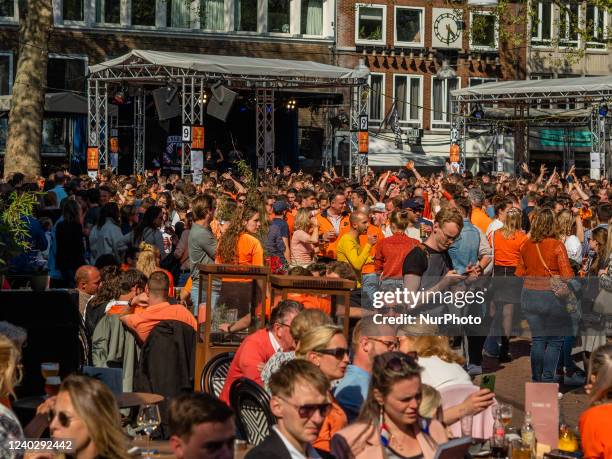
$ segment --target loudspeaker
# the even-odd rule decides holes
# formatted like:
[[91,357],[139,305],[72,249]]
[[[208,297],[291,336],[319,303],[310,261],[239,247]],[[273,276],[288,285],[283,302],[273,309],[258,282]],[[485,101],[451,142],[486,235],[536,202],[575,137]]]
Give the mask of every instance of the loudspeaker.
[[207,114],[225,122],[234,103],[237,93],[221,85],[221,82],[211,87],[212,96],[207,107]]
[[181,107],[177,95],[177,87],[164,87],[154,90],[152,93],[160,122],[161,121],[173,118],[180,115],[181,111]]

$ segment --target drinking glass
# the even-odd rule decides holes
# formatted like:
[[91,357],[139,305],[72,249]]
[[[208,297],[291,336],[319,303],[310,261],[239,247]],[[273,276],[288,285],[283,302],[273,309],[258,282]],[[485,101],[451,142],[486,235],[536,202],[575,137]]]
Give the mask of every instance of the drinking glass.
[[61,380],[59,376],[50,376],[45,379],[44,391],[47,397],[57,396],[61,384]]
[[512,448],[511,459],[531,459],[531,449],[530,445],[519,440],[512,441]]
[[147,437],[146,458],[150,458],[150,437],[155,430],[159,427],[161,420],[158,406],[154,404],[146,404],[140,406],[137,418],[137,425],[138,429],[144,431]]
[[49,377],[59,376],[59,363],[55,362],[43,362],[45,363],[41,363],[41,373],[42,375],[45,380]]
[[501,404],[500,407],[500,416],[503,423],[506,429],[508,428],[512,420],[513,414],[513,409],[511,405],[507,404]]

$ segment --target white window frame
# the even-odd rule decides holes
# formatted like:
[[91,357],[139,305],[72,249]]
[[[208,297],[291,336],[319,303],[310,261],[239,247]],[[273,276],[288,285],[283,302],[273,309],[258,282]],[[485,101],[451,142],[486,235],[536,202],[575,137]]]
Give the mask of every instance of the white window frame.
[[18,0],[13,0],[14,10],[14,15],[12,16],[0,16],[0,22],[8,22],[10,23],[19,22],[19,21]]
[[[434,80],[438,78],[432,74],[431,79],[430,95],[431,93],[430,102],[431,112],[430,121],[430,128],[432,131],[439,130],[446,130],[450,126],[451,118],[445,108],[443,110],[446,120],[434,120],[434,92],[433,88]],[[446,107],[447,103],[448,91],[448,79],[442,79],[445,83],[446,89],[443,93],[444,100],[442,106]],[[457,80],[457,89],[461,89],[461,77],[457,76],[455,79]],[[439,127],[433,127],[434,124],[439,125]]]
[[[382,4],[372,4],[356,3],[355,6],[355,44],[386,45],[386,37],[387,29],[386,25],[387,19],[387,6]],[[381,40],[375,40],[359,39],[359,12],[362,7],[369,8],[378,8],[383,10],[382,18],[382,27]]]
[[[394,44],[401,46],[415,46],[422,47],[424,46],[425,26],[425,7],[401,6],[396,5],[394,8]],[[399,41],[397,37],[397,31],[398,29],[397,24],[398,10],[403,10],[418,10],[421,12],[420,21],[420,35],[421,39],[417,42],[409,42]]]
[[535,37],[530,33],[530,41],[534,47],[550,47],[555,33],[555,11],[554,4],[551,0],[548,4],[551,10],[550,17],[550,38],[542,38],[542,21],[544,5],[545,1],[537,1],[537,17],[538,22],[536,26],[537,28],[537,32]]
[[[89,74],[89,57],[85,54],[72,54],[52,53],[48,53],[48,59],[52,59],[75,60],[81,60],[85,62],[85,74],[84,76],[86,79]],[[87,83],[85,82],[84,86],[84,90],[87,91]],[[70,92],[70,90],[65,90],[66,92]]]
[[[292,32],[291,26],[295,19],[295,3],[299,4],[300,8],[301,8],[301,1],[297,0],[289,0],[289,32],[274,32],[268,31],[269,25],[269,5],[268,0],[264,0],[265,4],[266,12],[266,33],[270,36],[275,36],[284,37],[291,36]],[[299,15],[301,16],[301,9]]]
[[[608,37],[609,15],[607,10],[601,10],[598,6],[594,5],[595,11],[594,9],[595,22],[594,20],[595,25],[593,29],[594,35],[597,34],[597,29],[596,25],[599,19],[599,15],[603,13],[603,24],[602,37],[597,37],[603,41],[599,42],[587,41],[586,44],[586,48],[590,50],[605,50],[607,47],[606,41]],[[588,27],[587,20],[587,12],[585,9],[584,20],[584,27],[587,28]]]
[[[469,42],[469,46],[471,50],[479,50],[483,51],[494,50],[499,50],[499,25],[496,17],[493,11],[481,11],[473,12],[473,10],[470,14],[470,25]],[[492,16],[495,18],[494,29],[494,37],[495,43],[493,47],[480,45],[475,45],[473,42],[471,30],[472,25],[474,16]]]
[[[93,3],[88,0],[81,0],[83,4],[83,20],[68,20],[64,19],[63,13],[63,5],[65,0],[58,0],[59,6],[59,14],[61,18],[61,24],[69,26],[78,26],[82,27],[86,25],[89,21],[88,22],[91,7],[95,8],[95,3]],[[95,20],[95,13],[94,18]]]
[[[368,85],[371,86],[371,76],[374,75],[382,76],[382,93],[377,96],[380,98],[381,112],[381,118],[379,119],[370,118],[368,121],[377,126],[383,121],[386,113],[385,110],[385,102],[386,96],[385,98],[386,84],[386,74],[384,73],[371,72],[368,77]],[[373,94],[370,90],[368,105],[368,116],[370,116],[370,101]]]
[[[125,8],[127,3],[131,3],[131,0],[120,0],[119,23],[108,23],[104,21],[104,14],[101,14],[101,22],[96,22],[97,10],[95,7],[95,0],[92,4],[93,11],[92,16],[92,22],[95,26],[110,27],[119,27],[123,26],[123,17]],[[104,11],[101,12],[104,13]]]
[[418,107],[418,118],[414,119],[410,118],[405,120],[399,119],[400,126],[407,126],[420,128],[422,127],[423,113],[423,95],[424,91],[423,84],[424,80],[423,75],[419,75],[403,73],[394,73],[392,86],[393,101],[396,101],[396,84],[395,86],[396,77],[404,77],[407,81],[407,93],[406,91],[407,100],[403,102],[407,105],[407,109],[408,117],[410,114],[410,108],[409,106],[412,101],[410,99],[410,80],[414,79],[419,81],[419,99],[420,103]]
[[[565,13],[559,7],[558,37],[559,43],[561,47],[567,47],[576,48],[580,46],[580,40],[581,42],[580,33],[575,40],[570,40],[569,37],[570,32],[569,28],[571,27],[569,19],[569,12],[565,11],[566,17],[566,29],[562,34],[561,27],[561,15]],[[578,9],[577,20],[578,28],[583,22],[583,13],[582,2],[577,3]],[[565,6],[569,6],[572,2],[567,2]]]
[[14,56],[12,51],[0,51],[0,56],[8,56],[9,60],[9,64],[8,69],[9,69],[8,80],[8,95],[12,95],[13,79],[13,74]]
[[302,34],[301,31],[302,7],[304,0],[292,0],[299,4],[299,23],[296,25],[298,29],[298,34],[303,38],[310,38],[319,39],[325,37],[326,15],[326,11],[327,5],[330,0],[323,0],[322,3],[322,23],[323,21],[322,27],[321,34],[317,35],[307,34]]

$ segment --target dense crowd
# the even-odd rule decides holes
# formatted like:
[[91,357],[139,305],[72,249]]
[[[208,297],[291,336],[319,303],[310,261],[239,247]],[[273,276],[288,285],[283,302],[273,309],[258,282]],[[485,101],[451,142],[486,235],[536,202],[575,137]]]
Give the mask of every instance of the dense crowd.
[[[233,381],[246,376],[271,393],[270,407],[278,422],[266,441],[248,453],[248,457],[347,457],[432,458],[437,446],[456,433],[449,428],[467,415],[482,420],[495,402],[492,391],[477,388],[455,404],[441,404],[446,388],[470,384],[482,371],[483,355],[510,362],[510,339],[527,326],[531,335],[531,380],[588,387],[594,407],[583,413],[580,426],[584,457],[612,457],[612,405],[605,404],[612,389],[612,351],[606,318],[612,318],[612,229],[612,189],[609,182],[541,166],[535,174],[523,163],[520,175],[439,172],[423,176],[412,161],[398,171],[369,172],[358,181],[337,176],[335,171],[312,174],[292,171],[288,166],[254,176],[244,165],[228,170],[214,170],[221,164],[210,160],[200,185],[174,174],[167,177],[151,171],[141,178],[103,172],[95,179],[59,171],[32,183],[19,173],[0,185],[0,194],[36,192],[40,199],[32,216],[23,216],[29,233],[29,249],[11,259],[5,288],[16,287],[33,271],[48,270],[51,288],[77,288],[82,318],[82,364],[93,365],[102,330],[115,315],[143,347],[156,325],[165,320],[179,321],[199,332],[209,306],[215,311],[221,303],[258,306],[240,282],[215,283],[207,300],[198,264],[267,265],[274,274],[340,278],[356,282],[349,309],[353,329],[349,340],[330,313],[329,299],[303,296],[268,306],[268,326],[247,335],[235,354],[219,401],[196,393],[174,400],[170,410],[170,437],[176,457],[231,457],[234,434],[232,414],[226,404]],[[117,448],[120,436],[106,387],[78,375],[64,380],[58,397],[39,410],[52,410],[51,435],[65,439],[77,433],[60,414],[70,413],[84,421],[83,454],[74,457],[125,457]],[[480,328],[448,329],[442,326],[377,325],[372,322],[374,312],[401,307],[396,303],[377,305],[377,292],[397,292],[488,291],[485,306],[468,307],[466,312],[480,320]],[[1,396],[11,396],[20,347],[0,339]],[[9,409],[0,407],[0,440],[24,435]],[[240,333],[251,326],[251,313],[219,323],[222,333]],[[582,371],[573,354],[578,338],[591,360],[590,370]],[[446,312],[450,305],[412,304],[412,308]],[[463,336],[464,345],[457,351],[457,336]],[[198,454],[195,437],[204,445]],[[105,423],[93,421],[101,412]],[[94,433],[104,423],[105,433]],[[585,333],[587,325],[598,331]]]

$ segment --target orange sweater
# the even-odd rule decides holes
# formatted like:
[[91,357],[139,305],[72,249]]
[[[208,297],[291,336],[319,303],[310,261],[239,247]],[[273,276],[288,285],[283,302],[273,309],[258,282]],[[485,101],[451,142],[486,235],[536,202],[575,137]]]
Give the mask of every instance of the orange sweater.
[[[532,290],[550,290],[550,274],[541,261],[536,249],[536,245],[532,240],[527,240],[523,245],[520,251],[520,256],[516,271],[516,276],[525,277],[524,284],[524,288]],[[553,275],[559,275],[564,279],[571,279],[573,275],[566,249],[563,243],[556,239],[548,238],[538,243],[540,252],[548,268]]]
[[520,251],[523,245],[528,239],[527,235],[521,230],[518,231],[507,239],[504,236],[501,230],[497,230],[494,233],[493,247],[494,245],[494,262],[496,266],[515,267],[518,265],[520,257]]

